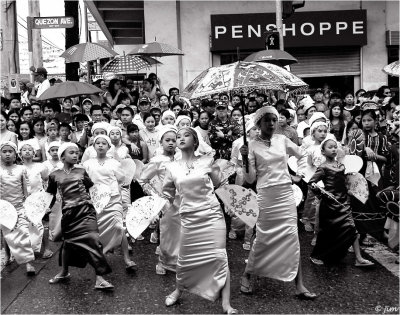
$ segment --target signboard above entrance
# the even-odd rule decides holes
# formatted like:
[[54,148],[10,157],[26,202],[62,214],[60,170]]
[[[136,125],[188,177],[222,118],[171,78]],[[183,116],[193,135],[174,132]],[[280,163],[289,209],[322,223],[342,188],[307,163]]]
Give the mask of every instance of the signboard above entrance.
[[38,29],[57,28],[72,28],[74,25],[74,19],[73,17],[63,16],[56,16],[54,17],[35,17],[33,18],[32,29]]
[[[348,10],[344,11],[322,11],[298,12],[283,22],[284,47],[304,47],[327,46],[362,46],[367,44],[367,25],[366,10]],[[275,21],[275,13],[250,13],[248,14],[235,14],[211,15],[211,24],[212,44],[211,51],[215,52],[222,51],[229,51],[236,50],[238,46],[242,51],[249,50],[260,50],[265,49],[265,33],[276,28]]]

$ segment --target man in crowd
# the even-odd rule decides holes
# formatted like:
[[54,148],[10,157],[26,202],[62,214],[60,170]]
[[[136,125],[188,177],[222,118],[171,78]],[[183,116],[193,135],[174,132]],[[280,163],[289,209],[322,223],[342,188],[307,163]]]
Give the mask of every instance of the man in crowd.
[[242,135],[241,126],[235,121],[228,116],[228,104],[222,101],[218,101],[216,108],[216,118],[210,122],[209,127],[209,137],[211,146],[215,151],[215,159],[223,159],[230,160],[231,156],[232,146],[233,141],[237,139]]
[[45,68],[41,67],[35,68],[36,67],[31,67],[30,69],[34,77],[34,81],[40,83],[37,87],[33,89],[29,98],[31,102],[34,101],[38,101],[38,99],[42,94],[45,91],[49,88],[50,88],[50,83],[48,79],[47,78],[47,71]]

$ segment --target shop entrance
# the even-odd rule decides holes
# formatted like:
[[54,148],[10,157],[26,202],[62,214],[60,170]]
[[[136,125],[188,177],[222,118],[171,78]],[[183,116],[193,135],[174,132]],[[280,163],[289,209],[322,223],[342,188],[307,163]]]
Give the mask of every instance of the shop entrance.
[[332,76],[330,77],[318,77],[302,78],[302,80],[306,82],[309,86],[309,90],[312,91],[318,88],[328,88],[330,91],[339,92],[344,98],[344,94],[348,91],[354,92],[354,76]]

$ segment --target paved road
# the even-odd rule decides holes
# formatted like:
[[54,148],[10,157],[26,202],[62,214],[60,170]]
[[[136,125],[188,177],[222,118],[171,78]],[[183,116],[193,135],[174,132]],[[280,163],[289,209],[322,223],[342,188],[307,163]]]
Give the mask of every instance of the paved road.
[[[159,276],[155,274],[156,257],[154,253],[156,245],[149,243],[149,233],[145,232],[145,241],[136,242],[133,247],[132,257],[139,264],[139,271],[132,275],[126,274],[120,251],[107,255],[114,272],[107,277],[115,286],[114,292],[106,293],[94,290],[94,272],[89,266],[84,269],[71,268],[72,279],[68,284],[48,285],[48,280],[58,272],[58,254],[47,260],[37,259],[34,264],[37,268],[38,273],[35,277],[27,278],[24,267],[18,267],[16,262],[2,270],[1,289],[1,313],[46,313],[50,314],[71,313],[195,313],[214,314],[223,312],[219,301],[213,303],[188,293],[184,294],[180,304],[168,308],[164,306],[164,297],[174,289],[175,275],[169,272],[166,276]],[[244,313],[356,313],[380,314],[399,313],[399,288],[398,265],[393,264],[397,256],[385,250],[385,246],[380,245],[367,251],[374,257],[378,257],[386,267],[379,264],[369,271],[353,267],[354,253],[349,253],[342,265],[333,268],[312,265],[308,258],[311,248],[310,243],[312,236],[301,230],[302,258],[305,280],[308,287],[321,295],[316,301],[300,301],[294,297],[294,282],[286,283],[264,278],[257,279],[255,288],[257,292],[251,296],[242,295],[239,291],[239,280],[245,266],[244,261],[249,253],[242,249],[240,240],[228,240],[227,247],[231,272],[232,305]],[[56,251],[60,244],[51,244]]]

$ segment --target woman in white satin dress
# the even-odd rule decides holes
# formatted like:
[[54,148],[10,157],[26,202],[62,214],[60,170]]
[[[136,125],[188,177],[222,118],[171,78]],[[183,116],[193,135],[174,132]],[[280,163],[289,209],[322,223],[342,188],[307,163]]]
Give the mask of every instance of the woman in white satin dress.
[[249,294],[253,292],[251,275],[267,277],[284,281],[296,280],[296,296],[301,299],[307,299],[311,300],[316,298],[316,294],[309,292],[303,283],[300,260],[300,248],[297,225],[297,212],[291,184],[291,178],[288,171],[287,163],[288,155],[293,155],[299,158],[303,155],[302,151],[284,135],[274,134],[279,116],[277,110],[271,106],[265,106],[258,110],[254,117],[254,123],[261,129],[261,134],[247,146],[242,146],[240,151],[243,156],[248,156],[249,166],[249,172],[243,171],[246,182],[252,183],[257,179],[257,200],[259,207],[259,216],[256,225],[256,237],[250,252],[247,265],[241,280],[241,292]]
[[[167,270],[176,272],[176,267],[180,244],[180,233],[181,225],[178,211],[180,202],[179,195],[176,193],[173,203],[164,213],[160,221],[160,233],[159,260],[156,266],[156,273],[159,275],[165,275]],[[177,130],[172,126],[167,125],[159,130],[159,141],[161,145],[162,153],[153,157],[145,167],[142,172],[139,182],[142,186],[144,191],[150,195],[154,193],[162,195],[162,186],[166,171],[166,166],[174,160],[176,145],[176,136]]]
[[100,241],[103,246],[103,253],[105,254],[117,247],[121,246],[123,257],[126,267],[126,271],[131,272],[138,270],[135,262],[130,259],[128,247],[128,242],[123,225],[123,208],[120,187],[125,178],[121,165],[117,160],[106,155],[111,146],[111,139],[105,135],[99,135],[94,138],[93,146],[97,153],[97,157],[84,162],[83,166],[94,184],[100,184],[109,187],[111,195],[110,200],[101,213],[97,214],[97,219]]
[[214,192],[214,184],[219,184],[218,169],[213,167],[213,158],[206,156],[198,156],[194,154],[199,143],[196,131],[192,128],[188,127],[179,130],[177,134],[177,145],[182,153],[182,159],[168,164],[163,186],[163,194],[171,201],[175,198],[176,191],[180,196],[179,214],[181,221],[181,241],[176,270],[176,290],[166,297],[166,306],[170,306],[175,304],[185,289],[204,298],[213,301],[222,296],[222,307],[225,313],[232,314],[238,313],[230,304],[230,276],[226,248],[226,226],[222,210]]

